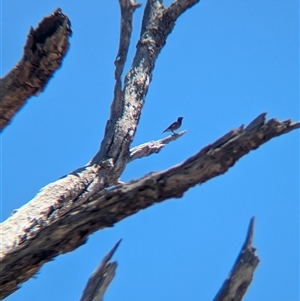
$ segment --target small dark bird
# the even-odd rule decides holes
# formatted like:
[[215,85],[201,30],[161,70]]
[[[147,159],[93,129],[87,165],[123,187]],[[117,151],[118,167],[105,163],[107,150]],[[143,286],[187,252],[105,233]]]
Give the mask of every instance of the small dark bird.
[[170,131],[174,134],[177,134],[174,131],[180,128],[180,125],[181,127],[183,117],[178,117],[177,121],[173,122],[168,128],[163,131],[163,133],[169,131]]

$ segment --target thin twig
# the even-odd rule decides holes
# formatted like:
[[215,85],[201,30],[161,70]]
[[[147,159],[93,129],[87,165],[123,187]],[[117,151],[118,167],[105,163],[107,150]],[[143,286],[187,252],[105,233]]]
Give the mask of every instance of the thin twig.
[[166,144],[167,144],[178,139],[178,138],[182,136],[187,132],[185,131],[181,131],[181,132],[171,135],[168,136],[162,139],[156,141],[152,141],[142,144],[131,149],[130,152],[129,158],[127,163],[129,163],[137,159],[139,159],[148,156],[155,153],[159,153],[162,148],[166,146]]

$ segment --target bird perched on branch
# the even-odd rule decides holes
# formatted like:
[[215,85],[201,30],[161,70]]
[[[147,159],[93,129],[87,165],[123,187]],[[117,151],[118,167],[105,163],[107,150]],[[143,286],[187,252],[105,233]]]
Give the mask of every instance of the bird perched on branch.
[[179,129],[180,125],[181,127],[183,117],[178,117],[177,121],[173,122],[168,128],[163,131],[163,133],[169,131],[170,131],[174,134],[177,134],[174,131],[178,129]]

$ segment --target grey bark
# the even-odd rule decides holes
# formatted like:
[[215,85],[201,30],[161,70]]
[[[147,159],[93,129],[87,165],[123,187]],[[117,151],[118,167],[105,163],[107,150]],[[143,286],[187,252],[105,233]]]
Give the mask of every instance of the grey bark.
[[131,23],[134,10],[139,6],[134,1],[120,0],[121,14],[121,30],[120,45],[116,60],[114,99],[111,106],[110,116],[107,122],[104,136],[99,150],[87,164],[41,189],[33,199],[2,223],[1,252],[0,258],[2,271],[0,279],[1,291],[0,298],[4,298],[17,289],[20,284],[34,275],[42,265],[60,254],[72,251],[84,243],[90,234],[100,229],[111,226],[117,222],[155,203],[175,197],[180,197],[189,189],[227,171],[240,158],[271,139],[300,127],[300,123],[294,123],[289,120],[279,122],[275,118],[266,122],[264,113],[259,116],[246,128],[242,127],[232,130],[215,142],[207,146],[181,164],[164,171],[153,173],[128,183],[118,183],[119,178],[128,162],[159,151],[165,144],[180,137],[184,132],[170,136],[155,143],[151,142],[130,150],[130,146],[134,136],[151,79],[156,59],[174,26],[176,19],[187,9],[199,1],[176,0],[166,9],[160,1],[149,0],[146,5],[142,23],[141,33],[134,59],[123,84],[121,78],[129,45],[132,27]]
[[[126,76],[122,87],[120,78],[125,62],[132,29],[131,21],[133,12],[139,5],[134,1],[120,0],[121,14],[121,27],[120,48],[116,60],[116,81],[114,98],[112,102],[110,116],[107,122],[103,139],[99,151],[87,164],[55,182],[48,185],[40,191],[36,197],[3,223],[2,242],[3,247],[1,257],[2,264],[4,268],[0,281],[2,289],[0,297],[3,298],[17,289],[20,283],[24,282],[37,272],[41,265],[59,254],[67,251],[70,247],[64,248],[61,244],[62,250],[44,248],[41,239],[35,251],[36,258],[27,269],[16,269],[12,259],[12,254],[22,254],[20,252],[32,240],[26,235],[22,235],[23,231],[37,234],[43,229],[48,228],[54,221],[51,217],[60,208],[72,215],[72,210],[80,204],[84,205],[92,195],[116,183],[124,169],[130,154],[129,148],[134,136],[151,79],[154,66],[158,55],[166,42],[166,38],[173,28],[177,17],[190,7],[200,1],[175,1],[166,9],[160,1],[148,1],[143,18],[143,25],[134,60]],[[87,232],[82,230],[79,241],[77,236],[70,240],[72,245],[77,247],[85,242]],[[57,238],[64,234],[63,226],[58,226]],[[44,199],[37,207],[36,199]],[[13,277],[13,269],[18,274]],[[44,221],[45,216],[49,222]],[[6,226],[12,224],[12,228]],[[32,256],[22,258],[27,259]]]
[[[155,203],[172,198],[180,197],[190,188],[206,181],[227,171],[240,158],[271,139],[300,127],[300,122],[294,123],[288,120],[281,122],[274,119],[265,122],[265,114],[261,114],[245,128],[241,127],[229,132],[215,142],[207,146],[181,164],[164,171],[153,173],[131,182],[108,187],[104,190],[98,189],[96,185],[83,192],[83,198],[63,199],[64,188],[72,185],[72,180],[76,181],[80,174],[73,173],[62,179],[43,188],[36,197],[3,223],[3,244],[2,263],[3,273],[1,279],[4,288],[9,288],[16,283],[16,279],[25,281],[37,271],[41,265],[61,253],[65,253],[73,250],[85,242],[88,235],[99,229],[110,227],[117,222]],[[61,196],[61,199],[55,199],[54,196]],[[35,239],[38,235],[40,239]]]
[[[253,274],[259,262],[259,259],[255,253],[255,249],[252,245],[254,230],[254,216],[250,221],[245,241],[229,275],[223,284],[213,301],[241,301],[248,287],[251,283],[253,276]],[[97,301],[102,300],[104,293],[115,274],[117,263],[115,262],[110,263],[109,261],[114,253],[120,242],[120,240],[106,256],[105,256],[88,281],[80,301]]]
[[254,232],[254,216],[250,222],[248,229],[247,235],[245,241],[233,267],[228,277],[223,284],[221,288],[216,296],[212,301],[241,301],[247,290],[247,289],[251,283],[253,276],[254,271],[259,263],[259,259],[255,253],[255,249],[252,245],[253,236]]
[[81,297],[79,301],[101,301],[106,290],[108,286],[112,280],[115,274],[115,271],[117,267],[117,262],[111,262],[109,261],[115,252],[119,245],[121,241],[120,239],[115,245],[104,257],[98,266],[89,279]]

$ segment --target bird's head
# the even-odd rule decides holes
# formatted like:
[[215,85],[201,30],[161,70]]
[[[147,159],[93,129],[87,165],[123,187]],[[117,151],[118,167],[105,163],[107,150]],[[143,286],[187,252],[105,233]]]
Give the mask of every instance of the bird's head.
[[180,122],[181,122],[184,117],[178,117],[177,121]]

